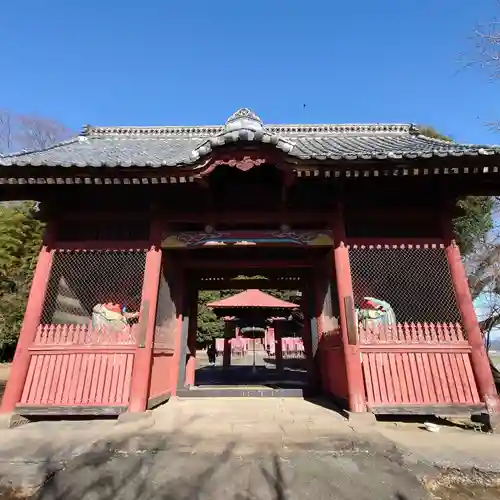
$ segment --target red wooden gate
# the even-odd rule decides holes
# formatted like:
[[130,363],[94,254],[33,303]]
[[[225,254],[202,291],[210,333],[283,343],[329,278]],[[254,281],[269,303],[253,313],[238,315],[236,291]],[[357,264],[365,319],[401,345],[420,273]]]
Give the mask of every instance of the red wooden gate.
[[384,406],[413,405],[478,405],[480,401],[470,361],[471,348],[465,339],[460,324],[411,323],[384,327],[359,328],[359,338],[368,407],[374,411],[383,411]]
[[325,393],[335,398],[340,402],[347,403],[348,394],[347,383],[347,378],[345,366],[345,358],[340,329],[338,328],[322,336],[318,348],[318,353],[319,365],[321,376],[322,388]]
[[124,411],[129,401],[131,376],[136,344],[136,327],[126,328],[120,331],[96,331],[87,325],[43,325],[39,326],[34,343],[30,349],[30,360],[29,369],[20,404],[21,406],[84,407],[98,406],[103,407],[115,407],[116,412]]

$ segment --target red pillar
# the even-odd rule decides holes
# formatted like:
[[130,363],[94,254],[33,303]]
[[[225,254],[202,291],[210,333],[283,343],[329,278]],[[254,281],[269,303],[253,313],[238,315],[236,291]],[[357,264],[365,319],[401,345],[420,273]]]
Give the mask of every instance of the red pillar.
[[231,321],[226,321],[225,324],[224,351],[223,349],[223,367],[226,368],[231,365],[231,345],[230,340],[232,332],[233,332],[234,326]]
[[346,243],[345,225],[343,213],[343,206],[339,203],[335,214],[333,230],[334,244],[334,258],[337,289],[339,304],[339,312],[345,362],[348,393],[348,402],[349,410],[356,413],[366,411],[365,395],[360,353],[357,335],[349,341],[348,325],[350,321],[357,328],[354,308],[347,305],[346,300],[354,305],[352,284],[348,250]]
[[146,258],[142,296],[139,332],[145,330],[143,339],[139,339],[139,344],[136,350],[132,375],[129,407],[128,412],[141,412],[146,410],[149,393],[153,355],[156,313],[160,273],[162,261],[161,238],[161,226],[160,221],[154,220],[151,225],[150,236],[152,244],[147,253]]
[[48,226],[45,233],[44,244],[41,249],[34,274],[28,299],[24,318],[11,368],[10,374],[3,397],[0,409],[0,413],[8,413],[14,411],[16,404],[20,402],[30,363],[30,355],[28,350],[32,344],[42,316],[45,297],[50,275],[53,259],[54,250],[51,248],[53,241],[51,228]]
[[471,362],[480,397],[487,407],[488,413],[500,413],[500,404],[491,369],[489,360],[471,296],[466,273],[463,265],[459,248],[454,238],[451,215],[447,211],[442,214],[443,230],[446,243],[446,252],[452,281],[458,306],[468,341],[472,349]]
[[283,358],[282,330],[283,324],[278,320],[274,320],[274,331],[275,353],[275,364],[277,372],[282,372],[284,367]]
[[317,379],[316,374],[315,364],[311,334],[312,336],[311,328],[311,324],[309,316],[310,309],[309,304],[309,294],[311,293],[309,288],[304,288],[300,291],[302,292],[302,297],[300,301],[300,305],[304,320],[301,333],[304,347],[304,351],[306,359],[306,363],[308,378],[308,383],[311,389],[315,388]]
[[184,387],[185,378],[183,380],[178,377],[185,377],[185,373],[181,368],[181,363],[186,363],[186,357],[187,337],[184,337],[183,327],[184,317],[184,301],[186,300],[185,277],[184,269],[177,264],[175,271],[175,282],[172,283],[174,290],[173,294],[176,314],[174,345],[174,353],[172,359],[172,376],[171,395],[176,397],[178,387]]
[[196,344],[197,322],[197,312],[198,290],[190,296],[189,312],[190,316],[189,320],[188,343],[189,358],[187,362],[186,373],[186,384],[189,386],[193,386],[195,382],[196,362]]

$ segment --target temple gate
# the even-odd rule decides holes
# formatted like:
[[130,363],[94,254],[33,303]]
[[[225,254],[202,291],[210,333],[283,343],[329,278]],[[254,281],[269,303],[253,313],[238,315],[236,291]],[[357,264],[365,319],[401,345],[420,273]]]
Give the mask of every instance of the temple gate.
[[[33,199],[41,201],[39,216],[48,223],[9,380],[2,403],[2,411],[26,414],[116,414],[126,411],[143,411],[182,393],[193,382],[196,353],[196,293],[211,280],[222,279],[218,286],[226,286],[235,275],[252,269],[277,284],[280,279],[300,279],[305,350],[308,354],[310,387],[346,406],[351,412],[447,414],[484,412],[493,421],[499,413],[498,399],[451,222],[457,214],[456,201],[465,196],[499,194],[498,148],[459,145],[422,137],[412,125],[266,125],[250,111],[243,108],[217,127],[86,128],[80,136],[45,150],[0,157],[0,194],[4,200]],[[250,281],[241,288],[256,288]]]

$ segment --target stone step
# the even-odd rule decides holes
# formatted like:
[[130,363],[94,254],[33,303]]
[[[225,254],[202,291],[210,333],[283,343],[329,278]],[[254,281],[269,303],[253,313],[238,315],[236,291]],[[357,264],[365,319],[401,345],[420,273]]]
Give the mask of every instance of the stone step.
[[302,388],[273,388],[254,386],[240,386],[236,387],[232,386],[199,386],[189,389],[177,390],[177,397],[182,399],[187,398],[217,398],[221,397],[225,398],[230,397],[238,398],[251,397],[278,398],[286,398],[290,397],[299,398],[304,398],[304,392]]

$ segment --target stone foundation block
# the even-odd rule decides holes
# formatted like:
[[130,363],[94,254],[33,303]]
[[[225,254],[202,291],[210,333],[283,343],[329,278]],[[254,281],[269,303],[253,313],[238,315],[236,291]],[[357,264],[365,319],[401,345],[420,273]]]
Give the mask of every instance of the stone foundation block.
[[150,419],[153,419],[153,412],[150,410],[142,412],[126,412],[119,415],[117,420],[116,425],[131,423],[140,422],[144,422]]
[[347,418],[349,422],[356,426],[371,426],[377,423],[376,417],[374,413],[368,411],[364,412],[353,412],[347,411]]
[[493,413],[485,412],[480,414],[480,421],[487,429],[489,431],[496,434],[500,434],[500,413]]
[[5,414],[0,414],[0,428],[7,429],[13,428],[30,423],[30,420],[18,414],[14,413],[7,413]]

